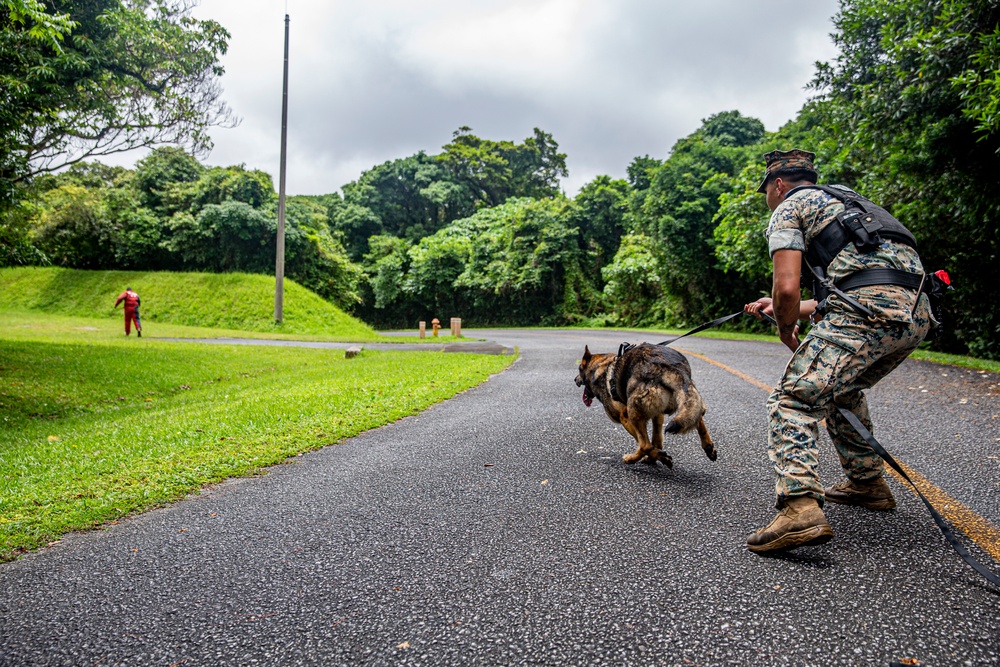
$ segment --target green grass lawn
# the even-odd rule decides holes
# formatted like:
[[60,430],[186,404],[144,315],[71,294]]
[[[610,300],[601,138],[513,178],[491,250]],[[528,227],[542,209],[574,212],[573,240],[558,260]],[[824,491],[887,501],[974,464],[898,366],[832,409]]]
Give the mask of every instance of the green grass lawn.
[[0,268],[0,311],[39,312],[52,315],[123,321],[122,306],[112,309],[116,298],[128,285],[137,291],[142,299],[140,311],[144,327],[162,331],[161,325],[182,325],[217,330],[250,332],[267,334],[318,337],[328,340],[372,341],[381,339],[378,333],[366,324],[348,315],[314,293],[289,280],[285,280],[283,324],[274,323],[274,277],[238,273],[222,274],[156,272],[88,271],[46,267]]
[[[119,319],[94,319],[0,310],[0,559],[6,560],[50,542],[69,531],[88,528],[183,497],[207,483],[256,472],[296,454],[328,445],[419,411],[479,383],[511,364],[512,357],[424,352],[365,352],[353,359],[345,360],[343,350],[213,345],[123,337]],[[189,327],[159,324],[150,328],[176,337],[193,335]]]

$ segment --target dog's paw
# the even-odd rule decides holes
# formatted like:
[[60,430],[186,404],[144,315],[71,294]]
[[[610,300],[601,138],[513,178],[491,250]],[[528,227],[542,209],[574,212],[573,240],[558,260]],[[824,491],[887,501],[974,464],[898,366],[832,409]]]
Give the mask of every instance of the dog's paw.
[[714,462],[718,459],[717,451],[713,443],[709,442],[708,444],[702,443],[703,449],[708,459]]
[[627,454],[622,457],[622,461],[627,464],[633,464],[637,462],[643,455],[638,452],[632,452],[634,453]]
[[664,428],[664,431],[669,434],[676,434],[680,432],[682,428],[681,424],[675,420],[672,419],[670,422],[668,422]]

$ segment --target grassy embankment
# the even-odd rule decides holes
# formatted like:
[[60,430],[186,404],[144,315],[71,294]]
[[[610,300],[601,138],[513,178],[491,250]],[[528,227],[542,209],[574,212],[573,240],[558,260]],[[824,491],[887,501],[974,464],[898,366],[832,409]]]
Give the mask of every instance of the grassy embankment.
[[[186,327],[176,322],[198,322],[199,312],[234,335],[278,334],[269,321],[274,282],[234,276],[199,277],[195,274],[123,274],[98,272],[46,270],[0,270],[0,561],[47,544],[66,532],[92,527],[181,498],[205,484],[249,474],[303,452],[322,447],[417,412],[481,382],[510,364],[512,357],[416,352],[367,351],[348,361],[342,350],[171,343],[148,335],[140,339],[123,337],[120,311],[112,317],[109,307],[127,282],[142,294],[147,331],[174,336],[218,336],[218,329]],[[299,287],[288,285],[285,321],[297,336],[365,342],[378,337],[375,332]],[[249,304],[266,304],[264,316],[254,318]],[[232,311],[227,318],[218,313],[220,300]],[[258,328],[230,329],[238,325]]]
[[122,307],[112,309],[117,295],[129,285],[138,292],[142,300],[140,311],[147,336],[175,335],[175,330],[163,325],[176,325],[212,330],[201,335],[219,336],[234,334],[274,337],[320,337],[330,340],[371,341],[380,339],[377,332],[293,281],[285,280],[283,324],[274,324],[274,278],[261,275],[154,272],[88,271],[52,268],[0,268],[0,310],[43,313],[60,316],[110,320],[122,325]]

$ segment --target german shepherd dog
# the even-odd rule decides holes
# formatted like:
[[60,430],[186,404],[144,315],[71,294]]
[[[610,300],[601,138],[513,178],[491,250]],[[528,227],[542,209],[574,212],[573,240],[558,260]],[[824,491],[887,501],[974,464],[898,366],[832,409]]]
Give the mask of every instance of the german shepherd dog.
[[[659,461],[672,468],[672,458],[663,451],[664,415],[673,415],[665,429],[670,434],[685,433],[697,428],[702,448],[709,459],[715,462],[717,453],[703,418],[706,408],[692,380],[690,364],[680,352],[665,346],[644,344],[623,347],[619,354],[592,354],[586,345],[575,384],[584,388],[583,401],[589,407],[595,397],[599,400],[611,420],[622,425],[637,442],[637,450],[622,457],[625,463],[630,464],[640,461],[652,464]],[[652,442],[647,433],[647,423],[652,419]]]

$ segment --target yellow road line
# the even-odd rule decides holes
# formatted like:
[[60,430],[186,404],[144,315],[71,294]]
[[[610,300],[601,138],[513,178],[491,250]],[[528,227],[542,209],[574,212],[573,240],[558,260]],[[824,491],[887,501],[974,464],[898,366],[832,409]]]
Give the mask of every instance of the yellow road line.
[[682,350],[684,354],[689,355],[716,366],[770,393],[773,387],[722,363],[698,353],[686,350]]
[[[946,518],[953,527],[965,535],[996,561],[1000,563],[1000,528],[960,501],[953,498],[922,475],[897,459],[897,462],[936,510]],[[722,369],[770,393],[773,387],[715,360],[695,352],[683,350],[684,354],[692,356]],[[887,466],[887,470],[912,493],[916,494],[899,474]]]

